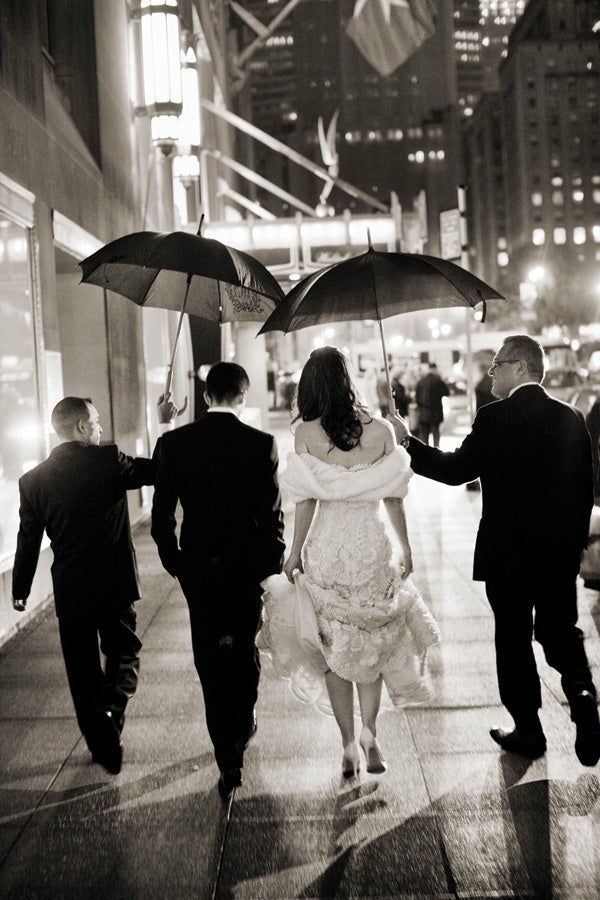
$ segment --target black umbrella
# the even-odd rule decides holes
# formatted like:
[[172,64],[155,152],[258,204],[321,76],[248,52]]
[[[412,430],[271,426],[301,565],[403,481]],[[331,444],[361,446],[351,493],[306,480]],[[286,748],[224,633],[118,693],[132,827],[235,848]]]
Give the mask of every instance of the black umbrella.
[[112,241],[79,263],[82,269],[82,283],[94,284],[124,296],[138,305],[180,311],[180,317],[168,370],[165,394],[170,390],[175,356],[184,314],[188,313],[221,324],[225,322],[264,321],[284,297],[281,287],[264,265],[250,255],[212,239],[200,236],[201,221],[198,234],[179,232],[166,233],[140,232],[129,234]]
[[378,321],[392,410],[393,403],[382,319],[407,312],[429,309],[453,307],[473,307],[483,302],[482,322],[485,318],[485,302],[490,299],[504,299],[503,295],[463,268],[449,261],[427,255],[376,251],[371,248],[369,239],[369,249],[364,253],[318,270],[297,283],[288,293],[283,303],[278,304],[258,333],[281,331],[285,333],[328,322],[371,319]]

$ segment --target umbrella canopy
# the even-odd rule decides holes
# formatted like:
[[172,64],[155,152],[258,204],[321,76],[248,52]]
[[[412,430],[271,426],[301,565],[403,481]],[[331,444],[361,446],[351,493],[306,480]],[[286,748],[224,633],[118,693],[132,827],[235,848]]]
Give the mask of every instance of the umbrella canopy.
[[251,256],[215,240],[184,232],[161,233],[151,232],[137,232],[116,239],[79,263],[82,269],[82,282],[97,285],[126,297],[141,306],[182,311],[185,296],[185,312],[219,323],[238,321],[264,321],[284,295],[279,284],[263,264]]
[[170,390],[174,362],[185,312],[221,324],[225,322],[264,321],[284,295],[280,285],[263,264],[251,256],[215,240],[200,236],[201,220],[198,233],[175,232],[169,233],[139,232],[126,235],[111,242],[79,263],[82,269],[82,283],[94,284],[119,294],[142,306],[178,311],[180,315],[166,379],[165,397]]
[[505,299],[502,295],[478,278],[459,266],[446,260],[426,255],[402,253],[380,252],[370,249],[362,254],[324,268],[310,275],[295,285],[266,321],[259,334],[274,331],[288,332],[327,322],[374,319],[379,320],[407,312],[429,309],[476,305],[489,299]]
[[369,249],[364,253],[321,269],[300,281],[287,295],[285,301],[277,306],[258,333],[277,331],[288,332],[327,322],[370,319],[378,321],[391,410],[394,406],[382,319],[411,311],[452,307],[474,307],[483,301],[482,322],[485,318],[485,302],[489,299],[505,299],[501,294],[463,268],[446,260],[426,255],[373,251],[369,237]]

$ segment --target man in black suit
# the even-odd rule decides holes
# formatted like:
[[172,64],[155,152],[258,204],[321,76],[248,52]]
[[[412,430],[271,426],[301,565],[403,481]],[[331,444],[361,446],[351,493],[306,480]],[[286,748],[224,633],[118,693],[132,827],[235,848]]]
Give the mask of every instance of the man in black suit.
[[443,408],[443,398],[449,395],[449,388],[447,383],[439,376],[436,363],[429,363],[429,372],[417,382],[415,390],[415,398],[418,411],[419,437],[427,445],[431,433],[434,447],[439,447],[440,435],[440,426],[444,419]]
[[[170,432],[158,441],[155,456],[157,466],[151,530],[164,568],[179,580],[189,608],[193,654],[204,697],[207,726],[220,772],[219,789],[225,798],[240,784],[244,750],[257,725],[254,712],[260,672],[259,652],[254,644],[262,613],[261,583],[268,575],[281,572],[284,548],[283,519],[277,475],[278,453],[274,437],[241,423],[238,417],[243,409],[249,381],[244,369],[233,363],[216,363],[207,374],[205,398],[209,409],[199,421]],[[177,501],[183,510],[179,544],[175,533]]]
[[582,552],[586,545],[593,499],[592,461],[589,436],[580,411],[549,396],[541,385],[544,374],[544,353],[540,343],[526,335],[507,337],[490,366],[493,393],[498,399],[477,411],[471,432],[456,451],[447,453],[428,446],[411,436],[403,420],[394,418],[397,439],[407,447],[414,472],[450,485],[481,479],[483,505],[474,554],[474,579],[485,581],[487,596],[494,613],[497,671],[501,699],[516,723],[513,730],[493,728],[490,736],[506,750],[534,758],[544,754],[547,744],[538,715],[541,704],[541,690],[532,647],[532,632],[542,646],[548,663],[559,671],[576,729],[575,751],[583,765],[595,765],[600,757],[600,729],[595,691],[577,619],[576,581]]
[[[135,633],[136,619],[134,604],[140,597],[140,586],[129,520],[126,492],[154,482],[153,460],[126,456],[113,444],[99,446],[101,431],[98,412],[89,399],[66,397],[55,406],[51,419],[54,430],[62,441],[43,462],[20,478],[20,522],[12,582],[13,606],[17,611],[24,611],[37,565],[44,529],[49,536],[54,556],[52,571],[55,605],[67,676],[78,722],[94,760],[114,775],[120,771],[122,762],[121,734],[126,706],[137,688],[140,642]],[[159,422],[170,423],[177,411],[168,397],[159,399]],[[98,635],[106,660],[103,672],[98,647]]]

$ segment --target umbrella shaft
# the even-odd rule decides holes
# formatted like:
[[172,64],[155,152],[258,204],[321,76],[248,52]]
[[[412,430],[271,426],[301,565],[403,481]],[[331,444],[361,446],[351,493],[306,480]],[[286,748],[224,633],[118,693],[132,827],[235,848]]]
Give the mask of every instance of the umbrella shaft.
[[378,317],[378,322],[383,352],[384,366],[386,377],[388,390],[388,394],[390,406],[389,412],[392,413],[395,411],[395,405],[391,383],[385,340],[382,320]]
[[185,293],[183,302],[179,317],[175,338],[170,361],[167,372],[167,378],[165,388],[165,397],[170,391],[173,374],[173,367],[183,322],[192,276],[192,274],[188,274],[187,279]]

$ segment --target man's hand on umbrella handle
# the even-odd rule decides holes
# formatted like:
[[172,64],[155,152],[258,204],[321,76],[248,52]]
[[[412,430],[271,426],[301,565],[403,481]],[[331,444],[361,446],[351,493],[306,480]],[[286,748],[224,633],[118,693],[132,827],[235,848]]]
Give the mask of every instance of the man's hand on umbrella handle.
[[391,414],[386,415],[386,419],[392,424],[395,432],[396,440],[399,442],[411,436],[411,433],[404,419],[397,413]]
[[[168,424],[172,422],[180,412],[179,413],[176,406],[171,399],[172,395],[170,391],[165,394],[161,394],[158,399],[157,403],[158,419],[160,424]],[[185,405],[187,405],[187,397],[186,399]],[[182,412],[185,408],[184,405]]]

